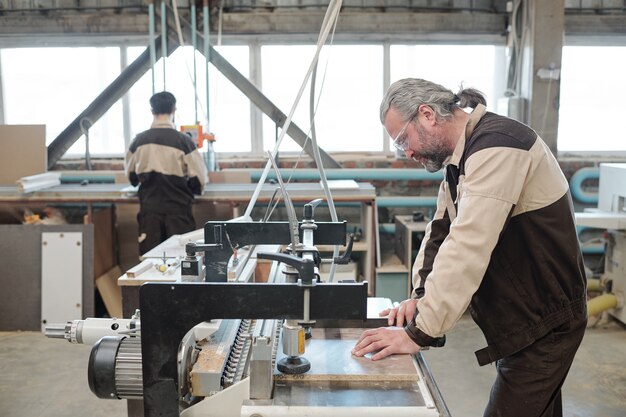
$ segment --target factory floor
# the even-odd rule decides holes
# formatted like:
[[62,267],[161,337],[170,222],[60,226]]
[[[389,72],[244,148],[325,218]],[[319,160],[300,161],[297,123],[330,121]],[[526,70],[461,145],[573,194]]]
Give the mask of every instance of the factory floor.
[[[91,347],[83,345],[71,345],[63,340],[46,338],[37,332],[0,332],[0,417],[121,417],[126,416],[126,401],[100,400],[90,392],[87,382],[87,363]],[[608,321],[587,331],[563,390],[564,406],[564,415],[568,417],[624,417],[626,408],[626,328],[617,322]],[[449,333],[446,347],[423,352],[428,364],[453,417],[481,417],[495,373],[494,365],[478,367],[473,352],[484,347],[482,334],[468,316],[462,318],[453,331]]]

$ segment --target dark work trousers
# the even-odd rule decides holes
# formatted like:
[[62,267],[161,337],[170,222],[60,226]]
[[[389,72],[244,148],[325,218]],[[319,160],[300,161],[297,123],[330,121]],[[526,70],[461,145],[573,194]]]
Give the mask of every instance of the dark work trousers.
[[138,213],[137,218],[139,226],[139,235],[138,239],[140,255],[144,254],[161,243],[174,234],[183,234],[192,231],[196,229],[195,222],[190,209],[187,213],[175,214],[165,214],[141,211]]
[[561,387],[568,373],[576,352],[582,340],[586,326],[585,322],[567,323],[555,329],[528,347],[508,357],[496,361],[497,376],[493,386],[487,407],[484,413],[484,417],[562,417]]

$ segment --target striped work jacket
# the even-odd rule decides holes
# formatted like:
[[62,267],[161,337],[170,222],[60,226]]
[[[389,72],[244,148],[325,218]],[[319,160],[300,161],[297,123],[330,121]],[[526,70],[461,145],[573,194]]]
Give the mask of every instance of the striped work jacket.
[[484,335],[488,346],[476,352],[479,364],[483,365],[517,352],[565,322],[586,319],[586,281],[583,262],[575,227],[573,207],[567,181],[551,151],[532,129],[514,120],[488,112],[480,104],[473,112],[445,170],[445,178],[440,187],[436,212],[428,227],[413,268],[414,298],[418,298],[416,318],[407,327],[407,331],[418,345],[440,346],[442,337],[468,308]]
[[125,170],[131,184],[135,186],[140,184],[138,193],[140,201],[141,210],[164,214],[177,214],[190,212],[195,194],[201,195],[207,180],[207,170],[203,160],[195,144],[187,135],[175,130],[173,125],[166,123],[154,123],[150,129],[138,134],[130,146],[125,158]]

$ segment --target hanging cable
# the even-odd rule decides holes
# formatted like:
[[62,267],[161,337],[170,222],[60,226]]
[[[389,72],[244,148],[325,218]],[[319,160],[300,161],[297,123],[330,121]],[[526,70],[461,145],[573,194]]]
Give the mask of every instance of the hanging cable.
[[[316,102],[315,97],[315,93],[318,62],[316,62],[312,73],[310,93],[310,130],[304,145],[301,150],[289,176],[287,183],[289,183],[293,175],[310,137],[312,141],[312,146],[314,154],[314,158],[320,174],[321,181],[321,185],[324,191],[329,208],[332,222],[339,222],[331,192],[329,188],[317,142],[315,126],[315,116],[317,112],[327,73],[329,59],[327,59],[325,65],[320,91]],[[334,20],[329,23],[332,24],[331,40],[328,44],[332,45],[337,22],[338,20],[338,14],[336,14]],[[336,268],[336,264],[332,263],[328,281],[333,281]],[[333,259],[339,256],[339,247],[334,244],[333,251]],[[269,213],[266,211],[266,218],[270,218],[269,217],[279,202],[275,200],[274,205]],[[322,25],[323,27],[327,25],[329,20],[325,19]]]
[[[80,129],[85,137],[85,154],[86,166],[87,170],[92,170],[90,151],[90,146],[89,129],[92,127],[93,123],[90,118],[84,117],[80,119],[79,125]],[[84,124],[87,123],[87,126]]]
[[[185,65],[188,75],[193,87],[195,103],[198,105],[206,120],[208,120],[208,110],[203,108],[202,104],[197,93],[197,88],[195,75],[193,75],[189,66],[187,59],[184,59]],[[183,38],[182,29],[177,9],[177,4],[176,0],[172,0],[172,6],[179,45],[182,47],[186,46]],[[195,46],[193,52],[195,58]],[[196,122],[197,120],[197,114],[196,116]]]
[[268,158],[275,172],[281,193],[282,193],[288,218],[292,249],[292,251],[295,255],[299,245],[299,227],[296,213],[292,202],[289,196],[285,185],[283,182],[281,174],[277,164],[270,150],[268,153]]
[[[280,145],[291,123],[292,118],[308,81],[313,71],[315,64],[319,58],[320,51],[326,40],[332,27],[332,24],[336,19],[341,7],[342,0],[331,0],[324,19],[325,25],[323,25],[317,46],[316,52],[294,102],[290,112],[283,126],[279,137],[272,152],[272,158],[276,156]],[[271,164],[269,160],[262,174],[244,215],[249,217],[267,177]]]
[[[325,194],[332,222],[338,222],[338,218],[336,210],[323,165],[317,141],[315,126],[315,114],[317,110],[317,105],[319,105],[319,96],[316,105],[315,98],[315,90],[317,71],[317,61],[311,79],[310,102],[310,126],[313,154],[320,176],[321,182],[320,182]],[[334,261],[339,255],[339,245],[333,245],[333,262],[330,269],[328,282],[333,282],[335,273],[337,266]],[[338,13],[333,23],[333,28],[331,38],[331,45],[338,19]],[[327,70],[328,61],[327,59],[322,82],[323,87]],[[320,87],[320,96],[322,89]]]

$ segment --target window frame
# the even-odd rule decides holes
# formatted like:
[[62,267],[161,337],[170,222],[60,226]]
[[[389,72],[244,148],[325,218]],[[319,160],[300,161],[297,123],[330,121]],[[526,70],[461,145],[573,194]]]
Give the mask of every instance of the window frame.
[[[564,37],[563,47],[572,46],[587,46],[608,47],[612,46],[621,47],[626,47],[626,35],[619,35],[615,34],[610,36],[602,35],[570,35]],[[595,158],[603,160],[608,160],[612,159],[621,160],[626,157],[626,150],[608,151],[567,151],[557,150],[557,157],[559,159],[565,159],[570,157],[578,159],[589,158]],[[558,150],[558,135],[557,137],[557,148]]]
[[[439,34],[393,35],[356,35],[336,34],[333,44],[378,44],[383,46],[383,73],[382,85],[385,90],[390,84],[390,45],[405,44],[417,45],[422,44],[493,45],[504,50],[506,38],[496,34],[466,36]],[[249,49],[250,80],[260,87],[261,74],[260,55],[261,46],[268,45],[314,44],[317,38],[316,34],[286,36],[269,34],[260,36],[234,35],[223,35],[222,45],[247,45]],[[63,47],[78,46],[101,47],[120,47],[121,67],[130,63],[126,61],[127,47],[141,47],[147,45],[147,37],[139,36],[136,37],[105,37],[94,39],[77,37],[67,38],[62,37],[54,40],[14,42],[7,44],[7,48],[37,47],[46,46]],[[252,151],[243,155],[230,152],[219,152],[221,158],[244,157],[255,158],[264,156],[263,144],[262,113],[254,104],[250,103],[251,109],[250,138]],[[592,36],[569,35],[564,38],[563,46],[626,46],[626,35],[602,35]],[[558,151],[558,157],[626,157],[626,151]],[[124,131],[124,144],[126,149],[130,141],[130,110],[127,98],[125,94],[122,99]],[[382,151],[363,152],[370,155],[390,156],[395,153],[389,149],[389,139],[381,126]],[[123,157],[118,153],[100,153],[91,156],[98,158]],[[496,58],[496,65],[505,68],[505,57]],[[84,156],[80,154],[65,154],[62,159],[69,159]],[[4,96],[0,96],[0,111],[5,107]],[[338,155],[351,152],[332,152]]]

